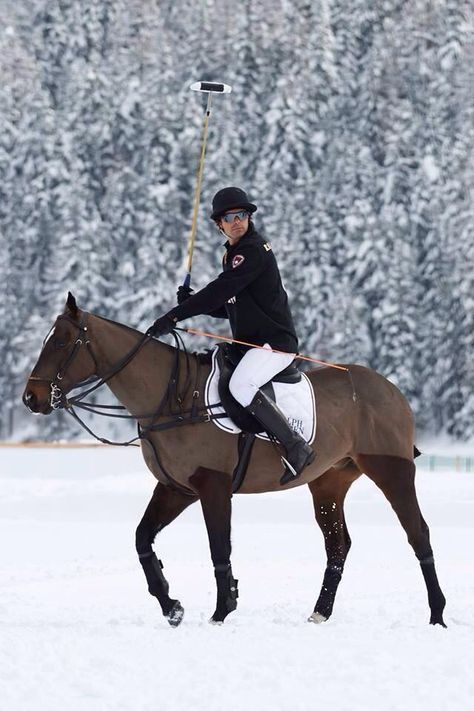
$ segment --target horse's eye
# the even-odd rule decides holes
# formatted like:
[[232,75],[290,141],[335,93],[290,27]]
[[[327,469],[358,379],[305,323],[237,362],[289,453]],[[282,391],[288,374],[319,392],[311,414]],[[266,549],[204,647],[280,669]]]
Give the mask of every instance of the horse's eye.
[[55,336],[52,340],[54,347],[58,349],[63,348],[67,345],[67,341],[63,339],[56,337]]

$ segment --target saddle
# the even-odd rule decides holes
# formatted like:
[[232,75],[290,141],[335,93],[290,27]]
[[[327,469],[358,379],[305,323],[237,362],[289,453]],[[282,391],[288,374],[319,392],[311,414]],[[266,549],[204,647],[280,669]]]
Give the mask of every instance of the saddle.
[[[258,434],[264,431],[261,424],[233,397],[229,390],[229,382],[236,367],[240,361],[242,355],[234,350],[230,344],[225,343],[218,346],[217,359],[220,372],[218,387],[219,395],[222,405],[229,416],[242,431],[253,434]],[[260,388],[272,401],[276,401],[274,389],[272,385],[273,382],[290,383],[296,383],[301,381],[301,373],[293,363]]]

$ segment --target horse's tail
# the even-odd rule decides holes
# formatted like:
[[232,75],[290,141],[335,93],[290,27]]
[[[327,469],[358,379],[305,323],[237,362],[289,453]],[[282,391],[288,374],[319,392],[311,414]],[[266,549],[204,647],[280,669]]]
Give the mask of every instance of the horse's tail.
[[418,448],[414,445],[413,451],[414,449],[414,455],[413,453],[414,459],[422,454]]

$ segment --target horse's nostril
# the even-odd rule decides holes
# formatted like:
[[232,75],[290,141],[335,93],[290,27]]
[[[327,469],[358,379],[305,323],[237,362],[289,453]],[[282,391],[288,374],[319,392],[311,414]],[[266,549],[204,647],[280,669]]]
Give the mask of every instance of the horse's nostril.
[[30,409],[34,409],[36,405],[37,401],[35,394],[31,391],[26,390],[24,394],[23,399],[24,404]]

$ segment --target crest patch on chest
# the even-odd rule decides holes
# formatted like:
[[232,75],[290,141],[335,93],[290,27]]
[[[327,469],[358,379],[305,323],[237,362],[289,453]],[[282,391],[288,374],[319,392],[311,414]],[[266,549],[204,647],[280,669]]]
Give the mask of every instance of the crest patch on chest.
[[234,256],[232,260],[232,268],[235,268],[239,266],[244,262],[245,258],[243,255],[240,255],[238,254]]

